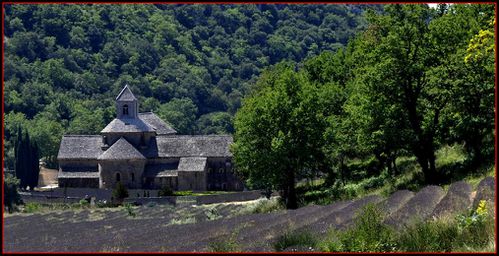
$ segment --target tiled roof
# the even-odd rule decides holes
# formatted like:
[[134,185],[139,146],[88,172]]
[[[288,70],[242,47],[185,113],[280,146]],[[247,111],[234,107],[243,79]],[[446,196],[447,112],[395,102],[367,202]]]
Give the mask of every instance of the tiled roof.
[[101,149],[102,143],[102,139],[100,135],[66,135],[62,138],[58,154],[57,159],[97,159],[98,156],[102,154],[103,150]]
[[102,133],[123,133],[144,132],[154,132],[155,130],[142,120],[138,118],[116,118],[108,124],[101,132]]
[[58,176],[58,178],[99,178],[99,173],[97,172],[69,172],[59,171]]
[[141,159],[145,160],[146,158],[132,145],[125,139],[122,137],[117,141],[96,159],[101,160],[125,160],[132,159],[134,160]]
[[178,176],[177,167],[177,163],[169,163],[165,164],[160,164],[146,165],[145,169],[144,174],[147,177],[173,177]]
[[232,155],[229,149],[232,142],[233,141],[232,136],[226,135],[179,135],[175,136],[156,136],[157,149],[156,153],[158,157],[190,157],[194,156],[203,157],[231,157]]
[[121,91],[116,98],[116,101],[136,101],[137,99],[133,94],[129,88],[128,85],[125,85],[125,86]]
[[158,135],[174,134],[177,132],[172,127],[161,119],[155,114],[151,112],[146,112],[144,113],[139,113],[138,115],[139,119],[140,119],[154,129]]
[[205,157],[182,157],[179,162],[178,169],[178,171],[204,171],[207,163],[207,158]]
[[[152,140],[148,148],[137,150],[131,145],[128,147],[136,151],[143,156],[149,158],[188,157],[231,157],[232,155],[229,149],[230,145],[233,141],[232,136],[226,135],[165,135],[161,136],[157,136]],[[106,155],[113,153],[123,157],[127,154],[126,149],[118,148],[117,142],[104,152],[101,148],[102,144],[101,136],[97,135],[95,136],[67,135],[63,137],[59,151],[58,159],[96,159],[106,151]]]

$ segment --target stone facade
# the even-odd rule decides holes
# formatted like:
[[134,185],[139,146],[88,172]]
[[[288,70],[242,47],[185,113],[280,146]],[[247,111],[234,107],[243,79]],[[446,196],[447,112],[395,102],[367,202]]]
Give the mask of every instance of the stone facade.
[[116,99],[116,117],[102,130],[100,135],[63,135],[58,155],[59,169],[58,181],[60,187],[87,187],[114,188],[119,181],[130,189],[158,189],[167,186],[174,190],[191,190],[195,191],[216,190],[226,190],[241,191],[244,187],[243,183],[234,175],[229,148],[233,137],[226,135],[177,135],[175,130],[153,113],[138,113],[138,101],[129,88],[125,86]]

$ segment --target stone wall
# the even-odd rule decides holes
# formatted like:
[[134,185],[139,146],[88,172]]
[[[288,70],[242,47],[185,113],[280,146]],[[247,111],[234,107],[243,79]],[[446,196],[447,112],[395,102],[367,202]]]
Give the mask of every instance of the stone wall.
[[207,177],[207,190],[224,191],[242,191],[244,188],[244,184],[240,180],[234,173],[233,166],[230,158],[208,158]]
[[114,188],[118,181],[118,174],[119,176],[119,180],[121,183],[129,188],[142,188],[143,179],[143,174],[145,163],[145,161],[121,160],[115,161],[101,161],[99,164],[99,171],[100,179],[99,188]]
[[183,190],[202,191],[207,191],[206,171],[201,172],[199,171],[179,171],[178,174],[178,190],[183,191]]
[[67,187],[76,188],[99,188],[99,179],[97,178],[58,178],[58,186],[61,188]]

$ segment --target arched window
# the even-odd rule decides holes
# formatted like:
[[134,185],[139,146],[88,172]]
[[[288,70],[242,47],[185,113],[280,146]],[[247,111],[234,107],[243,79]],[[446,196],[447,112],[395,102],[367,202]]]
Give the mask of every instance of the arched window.
[[116,173],[116,181],[119,182],[121,178],[120,175],[120,173]]
[[131,173],[131,180],[133,183],[135,179],[134,174],[135,173]]
[[123,106],[123,115],[128,115],[129,114],[128,109],[128,105],[126,104],[124,105]]

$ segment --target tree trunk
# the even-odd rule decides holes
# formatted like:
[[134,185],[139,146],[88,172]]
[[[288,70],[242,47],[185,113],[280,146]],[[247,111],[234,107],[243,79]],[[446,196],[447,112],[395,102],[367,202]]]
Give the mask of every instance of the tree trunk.
[[292,170],[288,172],[286,183],[286,208],[289,209],[294,209],[298,208],[297,202],[297,198],[295,186],[295,176],[293,171]]
[[396,164],[397,155],[396,157],[395,155],[392,159],[393,170],[393,174],[394,176],[399,174],[398,168]]

